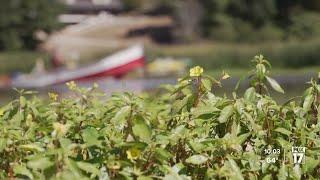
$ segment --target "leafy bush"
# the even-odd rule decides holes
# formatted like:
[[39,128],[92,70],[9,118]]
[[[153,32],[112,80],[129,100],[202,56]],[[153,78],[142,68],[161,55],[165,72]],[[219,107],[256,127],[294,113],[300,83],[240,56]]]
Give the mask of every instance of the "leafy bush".
[[[128,93],[114,94],[109,98],[104,98],[95,85],[91,88],[79,88],[74,82],[66,83],[73,94],[70,98],[61,98],[56,94],[50,93],[50,102],[46,102],[35,97],[27,101],[26,96],[34,93],[29,91],[18,91],[21,97],[0,109],[0,179],[14,178],[35,179],[137,179],[141,180],[150,179],[248,179],[313,179],[320,176],[319,168],[320,94],[320,86],[312,79],[310,86],[302,97],[292,99],[281,105],[269,96],[268,85],[280,93],[285,93],[280,85],[269,76],[269,64],[262,55],[254,57],[255,67],[250,76],[251,86],[242,97],[238,94],[236,88],[232,98],[215,96],[211,86],[221,86],[221,81],[230,77],[225,73],[218,79],[204,75],[202,67],[195,67],[190,70],[190,75],[180,79],[178,84],[173,86],[169,85],[163,87],[167,90],[160,96],[136,95]],[[294,166],[291,152],[291,146],[306,146],[306,164]],[[277,161],[267,161],[273,156],[264,153],[264,149],[268,150],[272,148],[280,148]]]

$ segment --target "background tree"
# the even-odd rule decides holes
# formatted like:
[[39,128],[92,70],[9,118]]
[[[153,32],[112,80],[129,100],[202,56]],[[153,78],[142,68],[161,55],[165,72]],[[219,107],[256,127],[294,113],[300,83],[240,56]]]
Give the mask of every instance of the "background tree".
[[58,4],[58,2],[53,0],[12,0],[8,1],[0,1],[0,50],[8,50],[25,48],[32,49],[36,47],[37,42],[34,36],[34,32],[38,30],[43,30],[47,32],[51,31],[58,26],[57,17],[58,13],[63,9],[62,5]]

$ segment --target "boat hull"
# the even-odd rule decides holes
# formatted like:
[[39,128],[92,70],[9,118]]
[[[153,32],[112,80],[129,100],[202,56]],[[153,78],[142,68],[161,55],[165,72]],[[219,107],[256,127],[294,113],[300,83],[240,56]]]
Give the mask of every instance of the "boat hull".
[[11,81],[11,87],[22,88],[37,88],[64,83],[70,81],[83,81],[106,77],[120,77],[131,71],[144,66],[145,62],[144,50],[142,45],[136,45],[124,50],[118,52],[110,56],[104,58],[98,62],[90,65],[73,70],[69,70],[63,69],[43,74],[21,75]]

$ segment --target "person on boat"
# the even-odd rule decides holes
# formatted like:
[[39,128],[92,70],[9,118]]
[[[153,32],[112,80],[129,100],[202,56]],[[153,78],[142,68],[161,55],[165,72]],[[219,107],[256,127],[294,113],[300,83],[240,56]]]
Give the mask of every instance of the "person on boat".
[[36,58],[36,63],[32,71],[32,74],[42,74],[46,72],[45,66],[44,64],[44,60],[42,58],[38,58],[37,60]]
[[64,64],[63,59],[62,57],[57,49],[54,49],[52,53],[51,59],[52,67],[57,68],[62,67]]

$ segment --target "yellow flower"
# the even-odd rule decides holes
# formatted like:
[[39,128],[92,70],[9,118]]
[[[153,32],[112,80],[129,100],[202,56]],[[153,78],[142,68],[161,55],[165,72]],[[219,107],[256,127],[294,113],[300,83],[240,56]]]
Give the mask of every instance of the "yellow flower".
[[69,81],[71,82],[67,82],[66,84],[70,90],[75,90],[77,88],[77,84],[73,81]]
[[58,95],[59,94],[54,93],[50,93],[49,91],[48,95],[52,101],[57,101]]
[[127,157],[127,158],[131,160],[135,160],[140,156],[141,152],[139,149],[135,148],[130,148],[130,149],[126,151]]
[[197,77],[201,76],[203,72],[203,68],[199,66],[197,66],[190,69],[190,77]]

